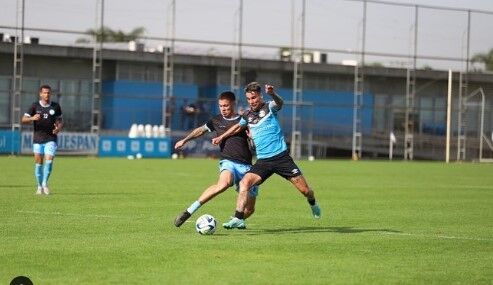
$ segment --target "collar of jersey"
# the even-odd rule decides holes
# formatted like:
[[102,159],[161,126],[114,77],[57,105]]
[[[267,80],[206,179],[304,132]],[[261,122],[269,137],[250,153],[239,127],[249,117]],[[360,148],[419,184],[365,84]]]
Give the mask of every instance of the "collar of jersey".
[[238,119],[239,117],[238,113],[235,117],[229,118],[227,118],[223,116],[222,115],[223,119],[228,120],[232,120],[230,121]]
[[43,104],[41,100],[40,99],[39,104],[43,107],[50,107],[51,106],[51,102],[50,100],[49,104],[45,105]]
[[259,126],[261,124],[265,121],[268,120],[266,119],[272,115],[272,111],[269,111],[267,114],[256,123],[255,124],[249,123],[247,124],[250,125],[255,126]]

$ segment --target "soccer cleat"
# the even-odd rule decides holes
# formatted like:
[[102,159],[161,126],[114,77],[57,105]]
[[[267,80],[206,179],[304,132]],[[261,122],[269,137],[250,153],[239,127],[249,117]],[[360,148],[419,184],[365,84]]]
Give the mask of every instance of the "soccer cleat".
[[184,211],[183,213],[176,217],[174,223],[176,227],[180,227],[187,219],[191,217],[191,215],[188,211]]
[[320,219],[321,215],[321,211],[320,207],[316,204],[312,206],[311,205],[312,214],[315,219]]
[[50,191],[47,185],[46,185],[42,187],[42,190],[43,194],[48,195],[50,194]]
[[223,227],[226,229],[235,229],[233,228],[242,229],[246,229],[246,225],[244,220],[243,219],[239,219],[235,217],[233,217],[229,222],[225,223],[223,223]]
[[37,187],[36,195],[42,195],[43,193],[43,188],[40,186]]

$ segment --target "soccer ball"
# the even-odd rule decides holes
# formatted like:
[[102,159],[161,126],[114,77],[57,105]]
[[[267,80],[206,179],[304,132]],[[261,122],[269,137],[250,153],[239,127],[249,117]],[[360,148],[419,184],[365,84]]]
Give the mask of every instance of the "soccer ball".
[[216,229],[216,221],[214,217],[208,214],[205,214],[201,216],[196,220],[196,230],[199,234],[206,235],[210,235],[214,233]]

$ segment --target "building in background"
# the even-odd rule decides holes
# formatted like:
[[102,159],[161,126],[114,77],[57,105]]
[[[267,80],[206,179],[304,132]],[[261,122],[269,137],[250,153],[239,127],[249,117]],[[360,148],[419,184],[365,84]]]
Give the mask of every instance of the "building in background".
[[[159,125],[162,119],[162,102],[163,54],[157,51],[148,52],[141,50],[104,49],[103,56],[102,132],[108,134],[127,133],[133,123]],[[303,100],[300,117],[303,128],[310,137],[310,146],[315,156],[346,155],[351,152],[354,80],[354,66],[329,64],[324,59],[326,55],[306,56],[304,65]],[[37,97],[37,89],[42,83],[53,86],[53,99],[63,105],[66,130],[72,132],[86,132],[90,130],[92,69],[92,48],[25,44],[24,50],[23,89],[21,99],[22,111]],[[168,107],[172,135],[180,135],[191,126],[196,126],[205,122],[209,115],[217,113],[216,97],[219,92],[230,89],[231,57],[182,54],[174,54],[174,91]],[[362,119],[364,152],[376,157],[388,155],[388,139],[390,132],[397,136],[397,144],[393,155],[399,155],[399,143],[403,143],[403,138],[406,103],[406,69],[377,66],[367,66],[365,72]],[[416,96],[414,120],[415,142],[415,157],[426,159],[443,159],[446,112],[447,72],[427,69],[417,71]],[[279,115],[289,142],[290,137],[293,64],[281,52],[278,60],[254,59],[242,59],[241,85],[253,81],[274,84],[287,104]],[[13,69],[13,43],[0,41],[0,128],[10,129],[10,97]],[[493,131],[493,74],[471,73],[469,77],[469,91],[482,87],[486,95],[485,130]],[[473,137],[479,138],[479,106],[469,106],[467,132]],[[454,83],[454,97],[452,111],[452,133],[457,132],[458,83]],[[181,110],[185,103],[193,103],[197,110],[184,126],[185,115]],[[243,95],[239,94],[239,108],[246,107]],[[468,145],[473,153],[477,141],[472,140]]]

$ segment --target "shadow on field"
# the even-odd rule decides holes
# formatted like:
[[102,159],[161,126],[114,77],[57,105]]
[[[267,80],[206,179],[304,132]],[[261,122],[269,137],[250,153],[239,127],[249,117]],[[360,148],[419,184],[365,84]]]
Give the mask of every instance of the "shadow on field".
[[259,229],[247,230],[245,233],[249,235],[275,234],[288,234],[311,233],[321,233],[326,232],[331,233],[352,234],[368,232],[385,232],[400,233],[400,231],[389,229],[368,229],[364,228],[344,227],[300,227],[296,228],[289,228],[267,229]]

